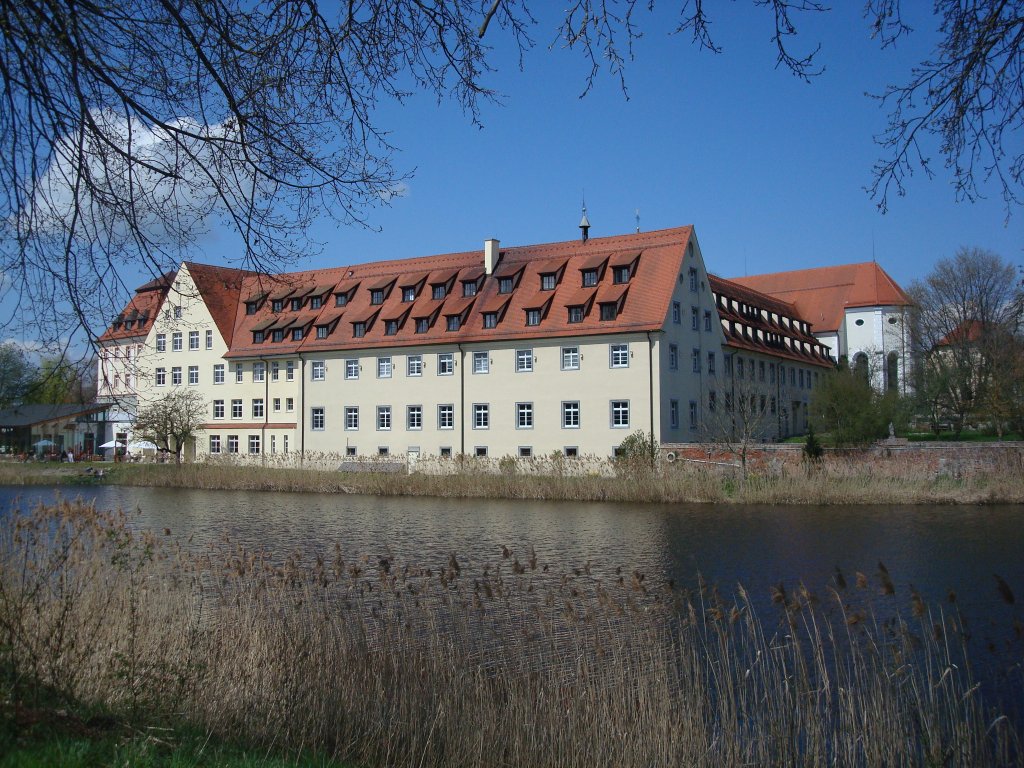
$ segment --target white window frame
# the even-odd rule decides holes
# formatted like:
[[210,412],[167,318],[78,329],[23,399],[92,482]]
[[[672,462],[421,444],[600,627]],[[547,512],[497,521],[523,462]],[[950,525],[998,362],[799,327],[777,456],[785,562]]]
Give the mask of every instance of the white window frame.
[[310,417],[311,431],[325,431],[325,426],[326,422],[325,415],[325,407],[321,406],[311,406]]
[[407,430],[414,431],[422,430],[423,426],[423,410],[422,405],[407,405]]
[[579,346],[572,346],[570,347],[562,347],[560,352],[561,368],[564,371],[579,370],[581,366],[581,355]]
[[216,385],[223,385],[225,382],[225,364],[221,363],[213,364],[213,383]]
[[489,403],[473,403],[473,430],[484,430],[489,429]]
[[534,404],[531,402],[517,402],[515,406],[515,421],[516,429],[533,429],[534,425]]
[[454,375],[454,353],[438,353],[437,358],[437,375],[441,376],[448,375]]
[[481,375],[489,373],[489,367],[490,363],[489,352],[485,351],[476,351],[472,353],[473,366],[472,370],[474,375],[479,374]]
[[349,358],[345,360],[345,380],[354,380],[359,378],[360,367],[358,358]]
[[189,365],[187,372],[187,379],[188,385],[195,386],[199,384],[199,365]]
[[534,359],[533,348],[527,349],[517,349],[515,353],[515,370],[517,373],[526,372],[533,372],[534,368]]
[[231,419],[242,419],[244,414],[243,401],[241,398],[236,398],[231,400]]
[[392,411],[391,406],[388,405],[384,406],[376,406],[376,425],[377,431],[390,431],[392,427]]
[[172,352],[178,352],[182,351],[183,347],[183,337],[182,332],[176,331],[172,333]]
[[213,331],[208,328],[205,332],[205,348],[210,351],[213,347]]
[[155,370],[155,386],[161,387],[166,386],[166,378],[167,380],[166,368],[162,367],[157,367]]
[[561,425],[563,429],[579,429],[581,425],[581,410],[580,401],[562,401],[561,406]]
[[265,418],[265,403],[263,398],[254,398],[251,403],[251,415],[253,419],[260,419]]
[[250,434],[248,437],[248,455],[261,455],[261,440],[259,434]]
[[382,356],[377,358],[377,379],[388,378],[392,378],[393,369],[392,358],[389,356]]
[[166,353],[166,334],[162,333],[158,333],[156,336],[156,351],[159,353]]
[[182,370],[181,366],[176,366],[171,368],[171,384],[175,386],[180,386],[182,383]]
[[311,361],[311,381],[326,381],[326,361],[322,360]]
[[438,404],[438,429],[449,430],[454,429],[455,423],[455,419],[454,404]]
[[347,431],[358,431],[359,427],[359,406],[346,406],[344,410],[344,429]]
[[189,351],[196,351],[200,349],[200,336],[198,330],[189,331]]
[[630,426],[630,400],[610,400],[610,426],[614,429],[628,429]]
[[266,363],[259,361],[261,362],[254,362],[252,372],[252,381],[255,383],[264,383],[266,376]]
[[421,377],[423,373],[423,360],[422,355],[407,355],[407,377]]
[[628,368],[630,352],[628,343],[611,343],[609,346],[609,368]]

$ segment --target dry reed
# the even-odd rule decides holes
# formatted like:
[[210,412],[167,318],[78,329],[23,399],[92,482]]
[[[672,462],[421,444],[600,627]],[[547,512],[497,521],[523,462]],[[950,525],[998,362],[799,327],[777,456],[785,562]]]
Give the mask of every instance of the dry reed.
[[[77,504],[62,503],[7,517],[0,542],[0,645],[9,694],[17,703],[43,684],[74,701],[102,702],[113,708],[178,716],[217,733],[289,750],[309,748],[370,765],[622,765],[1023,765],[1020,723],[973,678],[958,617],[915,603],[909,620],[896,615],[875,619],[859,593],[838,588],[820,599],[803,590],[776,590],[777,621],[762,622],[742,586],[729,600],[707,585],[690,594],[635,573],[601,579],[585,569],[563,571],[515,554],[473,571],[457,555],[428,567],[356,556],[335,547],[307,560],[296,554],[279,561],[267,553],[227,548],[192,555],[130,528],[122,517]],[[1022,683],[1018,664],[1009,690],[1019,701]]]

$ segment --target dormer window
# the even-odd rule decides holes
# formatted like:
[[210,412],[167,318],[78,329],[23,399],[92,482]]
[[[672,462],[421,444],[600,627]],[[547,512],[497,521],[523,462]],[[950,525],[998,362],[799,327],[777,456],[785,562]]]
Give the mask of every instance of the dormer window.
[[450,332],[459,330],[461,326],[461,317],[457,315],[447,317],[447,330]]
[[556,281],[557,275],[554,273],[541,274],[541,290],[547,291],[556,289],[557,279]]
[[310,298],[310,309],[320,309],[323,304],[323,300],[321,296],[315,296]]
[[511,293],[514,288],[514,279],[511,277],[500,277],[498,283],[498,292],[501,294]]
[[304,332],[302,328],[293,328],[292,331],[291,337],[293,341],[301,341],[304,336]]
[[279,299],[272,300],[272,311],[277,312],[281,312],[283,309],[283,300]]
[[337,294],[335,297],[335,307],[343,307],[347,305],[348,301],[348,294]]
[[416,318],[415,333],[420,334],[427,333],[429,329],[430,325],[429,318]]
[[498,318],[496,312],[485,312],[483,315],[483,327],[486,329],[491,329],[496,328]]
[[297,311],[301,310],[303,302],[302,298],[293,298],[290,302],[290,307],[292,311]]
[[402,290],[402,302],[411,302],[415,300],[416,296],[416,292],[415,287],[404,287]]
[[536,326],[540,324],[541,318],[541,311],[538,309],[530,309],[526,311],[526,326]]
[[600,319],[603,321],[608,321],[615,320],[617,316],[617,305],[614,303],[602,303],[600,306]]
[[383,289],[371,289],[371,305],[379,305],[384,303],[385,293]]
[[435,300],[444,299],[447,294],[446,286],[443,284],[432,285],[432,298]]
[[583,306],[570,306],[568,309],[568,323],[581,323],[584,318],[584,310]]
[[356,338],[360,338],[365,336],[366,330],[366,322],[354,322],[353,325],[353,336]]
[[264,340],[264,331],[253,331],[253,343],[262,343]]
[[124,322],[124,326],[125,330],[131,330],[134,324],[134,320],[127,320],[125,321]]
[[272,332],[272,342],[282,342],[284,338],[284,329],[277,329]]
[[592,287],[598,285],[598,273],[596,269],[582,270],[582,287]]
[[613,282],[617,284],[621,284],[629,282],[631,274],[630,273],[630,268],[627,264],[623,266],[617,266],[613,268]]
[[391,336],[397,334],[398,330],[399,324],[397,320],[385,320],[385,335]]
[[324,339],[328,338],[329,332],[329,326],[325,325],[320,325],[322,326],[317,326],[316,333],[316,339]]
[[257,306],[258,306],[256,302],[246,302],[246,315],[254,315],[257,310]]
[[463,297],[471,297],[476,295],[478,290],[477,281],[465,281],[462,283],[463,287]]

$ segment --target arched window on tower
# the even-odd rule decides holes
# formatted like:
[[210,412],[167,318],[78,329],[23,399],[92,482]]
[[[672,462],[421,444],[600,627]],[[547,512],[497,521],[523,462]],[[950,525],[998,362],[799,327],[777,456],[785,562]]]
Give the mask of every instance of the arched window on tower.
[[886,361],[886,388],[890,391],[895,391],[898,389],[899,379],[898,380],[899,357],[897,352],[893,351],[888,354]]
[[857,375],[867,382],[869,375],[868,356],[863,352],[859,352],[854,355],[852,368],[855,375]]

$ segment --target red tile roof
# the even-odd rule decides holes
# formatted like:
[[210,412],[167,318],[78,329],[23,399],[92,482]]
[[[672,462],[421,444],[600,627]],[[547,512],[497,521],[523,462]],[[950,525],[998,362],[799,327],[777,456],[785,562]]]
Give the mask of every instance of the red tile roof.
[[875,261],[862,263],[732,278],[733,282],[776,297],[795,305],[801,316],[813,325],[817,332],[839,330],[846,308],[877,306],[906,306],[913,303],[900,287]]
[[[123,311],[115,318],[111,325],[99,338],[99,342],[125,341],[131,339],[142,340],[149,332],[176,275],[176,270],[165,274],[137,288],[135,294]],[[131,328],[126,327],[126,321],[131,322]]]
[[242,290],[244,282],[254,277],[253,273],[231,268],[211,266],[186,261],[186,266],[222,337],[229,349],[233,342],[236,315],[238,311],[245,312],[245,304],[240,297],[249,295],[254,289],[258,289],[258,284],[249,283],[244,294]]

